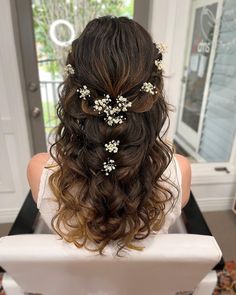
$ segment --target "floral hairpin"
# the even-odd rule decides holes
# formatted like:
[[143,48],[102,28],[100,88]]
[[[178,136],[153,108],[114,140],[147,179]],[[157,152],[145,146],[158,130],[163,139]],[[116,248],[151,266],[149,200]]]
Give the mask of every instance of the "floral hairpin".
[[[118,140],[111,140],[113,141],[109,141],[107,144],[103,145],[105,146],[105,150],[109,152],[110,153],[116,153],[118,152],[118,148],[120,141]],[[116,167],[115,161],[112,159],[107,159],[107,162],[104,162],[103,165],[104,170],[106,175],[109,175],[110,171],[111,173],[113,169],[114,171]]]
[[126,109],[132,106],[132,103],[127,100],[128,99],[124,97],[120,95],[119,95],[116,100],[117,102],[117,103],[119,110],[120,111],[124,112],[128,110]]
[[105,145],[105,150],[109,152],[110,153],[117,153],[118,151],[118,147],[120,142],[118,139],[117,141],[113,140],[111,141],[106,144]]
[[155,65],[157,66],[158,70],[164,70],[164,65],[162,61],[160,60],[155,60]]
[[107,108],[108,108],[108,105],[111,101],[110,97],[107,93],[107,95],[104,94],[104,98],[95,100],[94,105],[94,110],[98,111],[99,114]]
[[148,82],[144,82],[140,90],[141,91],[152,94],[153,95],[157,94],[156,88],[152,83]]
[[161,42],[162,43],[157,43],[159,44],[155,43],[156,47],[159,51],[161,54],[162,52],[162,54],[167,52],[167,45]]
[[64,74],[67,78],[69,75],[74,75],[75,73],[75,71],[71,64],[67,64],[64,68]]
[[111,173],[113,169],[114,171],[116,167],[115,161],[112,159],[108,159],[106,163],[105,161],[103,164],[104,170],[106,175],[109,175],[110,171]]
[[84,99],[85,100],[88,98],[86,97],[90,97],[90,90],[86,87],[88,86],[84,85],[82,86],[84,87],[77,89],[77,92],[81,93],[80,94],[80,98]]
[[[166,53],[167,49],[167,48],[166,44],[162,43],[154,43],[159,52],[159,53],[163,54]],[[161,59],[156,59],[155,62],[154,62],[158,70],[163,71],[164,69],[164,65]]]
[[105,113],[106,117],[104,119],[110,127],[114,124],[122,124],[125,119],[124,116],[119,114],[121,112],[125,112],[129,109],[128,108],[132,106],[132,102],[128,102],[127,98],[126,98],[122,96],[121,95],[116,98],[116,104],[113,106],[110,105],[111,101],[112,101],[109,95],[107,94],[108,95],[104,95],[104,98],[95,100],[94,109],[96,112],[97,110],[99,114],[104,113]]

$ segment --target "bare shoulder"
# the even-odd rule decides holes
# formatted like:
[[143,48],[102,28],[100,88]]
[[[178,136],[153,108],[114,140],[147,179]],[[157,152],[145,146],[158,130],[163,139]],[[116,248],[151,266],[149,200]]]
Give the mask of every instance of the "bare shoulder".
[[27,168],[27,175],[29,186],[30,186],[33,197],[36,203],[37,202],[39,187],[41,175],[44,168],[46,164],[50,157],[51,156],[47,153],[38,153],[33,156],[29,162]]
[[191,167],[190,163],[187,158],[181,155],[177,154],[175,154],[175,157],[177,160],[178,161],[182,176],[182,207],[184,207],[187,203],[189,199],[191,182]]

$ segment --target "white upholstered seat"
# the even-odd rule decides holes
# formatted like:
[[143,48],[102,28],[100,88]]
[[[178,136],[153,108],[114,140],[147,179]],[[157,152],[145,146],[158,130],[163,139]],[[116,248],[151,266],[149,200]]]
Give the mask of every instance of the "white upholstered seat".
[[[161,234],[149,239],[144,252],[132,251],[124,258],[114,258],[108,248],[108,256],[102,257],[82,249],[77,249],[71,245],[60,240],[56,235],[44,234],[27,235],[6,236],[0,239],[0,264],[25,292],[39,293],[46,295],[144,295],[171,295],[183,291],[191,291],[195,290],[195,294],[201,295],[210,294],[215,283],[215,273],[210,271],[220,259],[222,254],[213,236],[207,236],[187,234]],[[211,285],[201,286],[200,282],[206,275]],[[21,293],[12,293],[11,288],[5,291],[7,295],[17,295]],[[6,276],[7,283],[10,277]]]

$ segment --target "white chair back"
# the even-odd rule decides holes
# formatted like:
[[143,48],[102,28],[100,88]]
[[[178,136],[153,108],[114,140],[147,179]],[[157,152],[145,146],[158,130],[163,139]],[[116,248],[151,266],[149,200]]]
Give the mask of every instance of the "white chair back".
[[[7,236],[0,239],[0,264],[25,292],[39,293],[45,295],[147,295],[169,295],[178,294],[177,292],[194,290],[198,284],[209,272],[220,259],[222,254],[213,236],[206,236],[186,234],[161,234],[149,239],[145,242],[146,248],[141,252],[133,250],[124,258],[116,258],[111,255],[101,257],[83,249],[79,249],[59,239],[56,235],[40,234],[28,235]],[[112,253],[112,248],[108,246],[107,254]]]

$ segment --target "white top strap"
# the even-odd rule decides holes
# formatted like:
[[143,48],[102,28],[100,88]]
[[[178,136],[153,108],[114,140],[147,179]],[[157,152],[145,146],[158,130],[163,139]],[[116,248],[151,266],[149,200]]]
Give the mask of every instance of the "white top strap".
[[[44,167],[41,175],[39,189],[37,201],[37,207],[39,210],[42,200],[42,199],[46,197],[46,193],[49,190],[48,179],[51,173],[53,172],[52,168],[45,168],[46,166],[50,166],[54,161],[52,157],[50,157],[46,163],[45,167]],[[47,197],[51,197],[49,196],[47,196]]]

